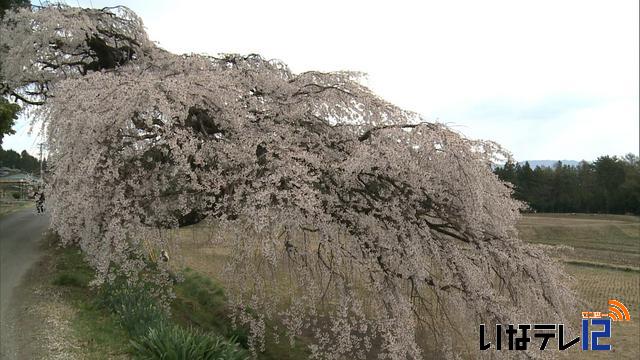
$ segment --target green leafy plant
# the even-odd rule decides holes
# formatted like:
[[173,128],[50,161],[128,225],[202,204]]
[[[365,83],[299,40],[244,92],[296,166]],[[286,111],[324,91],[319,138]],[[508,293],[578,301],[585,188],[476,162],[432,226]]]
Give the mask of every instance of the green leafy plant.
[[124,281],[117,281],[113,283],[105,285],[102,290],[98,300],[99,304],[108,309],[118,317],[122,325],[132,338],[140,337],[145,335],[152,329],[160,326],[167,321],[167,313],[161,308],[156,299],[149,295],[149,292],[143,286],[137,285],[130,286]]
[[223,359],[228,360],[247,359],[248,357],[245,351],[241,349],[235,344],[233,339],[229,340],[225,340],[219,336],[209,333],[203,333],[191,328],[187,329],[174,325],[169,325],[163,324],[158,327],[150,329],[147,335],[141,338],[137,341],[131,341],[135,358],[142,359],[185,360],[191,359],[214,360]]

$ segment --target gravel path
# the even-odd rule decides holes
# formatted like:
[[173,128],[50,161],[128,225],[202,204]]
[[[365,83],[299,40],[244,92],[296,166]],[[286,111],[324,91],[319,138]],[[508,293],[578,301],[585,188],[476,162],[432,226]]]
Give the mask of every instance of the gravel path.
[[49,224],[49,216],[36,215],[32,209],[26,209],[6,215],[0,218],[0,359],[14,359],[16,351],[15,347],[16,341],[14,334],[15,324],[15,316],[11,316],[13,307],[20,303],[19,298],[16,302],[16,288],[21,282],[27,272],[39,258],[41,254],[39,243]]

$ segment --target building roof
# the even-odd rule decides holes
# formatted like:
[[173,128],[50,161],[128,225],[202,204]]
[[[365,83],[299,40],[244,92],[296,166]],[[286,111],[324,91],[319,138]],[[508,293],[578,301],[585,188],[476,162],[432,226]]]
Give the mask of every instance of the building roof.
[[14,174],[0,177],[0,183],[11,182],[11,183],[20,182],[38,182],[41,180],[37,177],[33,176],[29,174],[20,173],[18,174]]

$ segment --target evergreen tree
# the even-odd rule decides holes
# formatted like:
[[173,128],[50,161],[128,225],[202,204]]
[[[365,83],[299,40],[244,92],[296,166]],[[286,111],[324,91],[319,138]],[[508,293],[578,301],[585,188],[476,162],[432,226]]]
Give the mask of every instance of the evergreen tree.
[[20,153],[10,149],[6,150],[0,148],[0,167],[6,167],[20,170],[27,173],[39,174],[40,170],[40,164],[38,159],[32,156],[25,150]]
[[509,162],[494,171],[499,178],[514,185],[513,197],[527,203],[532,210],[543,212],[574,212],[597,213],[640,213],[640,160],[637,155],[628,154],[621,158],[614,156],[602,156],[592,163],[583,161],[574,167],[557,162],[553,168],[547,167],[536,167],[533,171],[527,161],[522,165]]

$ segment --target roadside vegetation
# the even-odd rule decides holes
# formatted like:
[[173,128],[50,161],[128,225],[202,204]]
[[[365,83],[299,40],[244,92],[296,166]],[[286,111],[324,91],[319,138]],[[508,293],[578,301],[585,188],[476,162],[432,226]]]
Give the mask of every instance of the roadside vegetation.
[[[166,359],[240,359],[252,357],[248,350],[249,332],[240,326],[234,328],[221,274],[229,252],[211,241],[211,234],[219,229],[197,224],[171,233],[171,264],[184,280],[175,285],[175,297],[168,310],[158,305],[143,287],[132,287],[121,281],[97,289],[89,285],[95,273],[84,261],[79,248],[57,248],[57,239],[50,235],[44,243],[46,251],[36,276],[38,284],[33,292],[43,295],[42,305],[28,309],[43,308],[58,317],[41,320],[47,324],[58,324],[62,319],[68,323],[68,331],[55,331],[57,339],[47,339],[63,354],[57,358],[74,359],[159,359],[163,353]],[[573,248],[557,252],[566,265],[567,272],[573,276],[575,281],[573,288],[585,302],[576,311],[606,311],[608,299],[617,299],[623,302],[632,313],[632,322],[616,322],[611,342],[618,358],[636,359],[639,354],[640,323],[634,316],[640,306],[640,273],[637,267],[640,248],[640,219],[632,216],[568,214],[528,214],[519,223],[520,236],[526,241],[551,245],[567,245]],[[303,337],[296,338],[293,349],[278,323],[270,321],[268,330],[281,332],[280,341],[267,336],[266,350],[257,354],[259,359],[302,359],[310,357],[307,345],[311,342]],[[604,354],[588,353],[589,358],[599,358]],[[46,354],[51,355],[52,347],[45,345]],[[574,357],[585,355],[577,352]]]
[[74,247],[66,248],[57,248],[56,237],[52,234],[48,234],[43,245],[46,251],[42,261],[37,265],[42,268],[40,274],[42,283],[36,286],[44,288],[48,285],[52,287],[48,292],[53,293],[61,301],[70,305],[73,310],[69,324],[68,335],[61,346],[68,348],[61,357],[95,360],[108,358],[113,359],[122,359],[129,358],[128,344],[129,340],[126,330],[120,325],[117,318],[100,305],[98,298],[98,291],[90,287],[89,283],[93,278],[93,270],[84,262],[80,250]]
[[[215,281],[188,268],[181,273],[184,279],[175,286],[176,297],[168,310],[162,307],[149,294],[149,290],[142,286],[131,286],[122,280],[96,288],[89,285],[95,273],[84,261],[80,250],[74,247],[58,248],[54,246],[47,251],[54,262],[48,281],[61,291],[63,299],[78,311],[72,321],[72,329],[78,343],[84,345],[77,351],[82,359],[104,359],[106,353],[108,358],[156,359],[249,359],[247,330],[232,324],[223,288]],[[258,359],[299,359],[308,357],[306,347],[300,344],[291,348],[288,342],[279,343],[269,342],[267,351],[258,354]],[[48,243],[55,244],[55,237],[49,236]]]
[[[52,248],[55,270],[49,275],[52,284],[62,289],[63,298],[78,311],[72,322],[74,334],[82,345],[81,357],[88,359],[104,359],[106,353],[108,358],[161,359],[247,359],[247,352],[240,345],[236,344],[237,336],[226,337],[217,333],[202,330],[186,321],[176,322],[175,318],[199,320],[191,315],[190,319],[180,312],[190,310],[189,304],[209,307],[201,309],[203,313],[220,314],[218,307],[225,305],[222,300],[209,300],[204,298],[211,293],[211,288],[204,287],[192,276],[188,276],[177,288],[181,295],[174,303],[173,312],[166,311],[150,296],[145,288],[140,286],[128,286],[124,281],[94,289],[89,284],[94,275],[93,271],[84,261],[78,248]],[[223,318],[218,318],[216,326],[209,329],[226,329],[230,328]],[[229,329],[224,335],[231,334]]]
[[14,212],[34,206],[33,201],[27,200],[19,200],[12,199],[8,200],[4,200],[0,201],[0,217],[7,215]]

